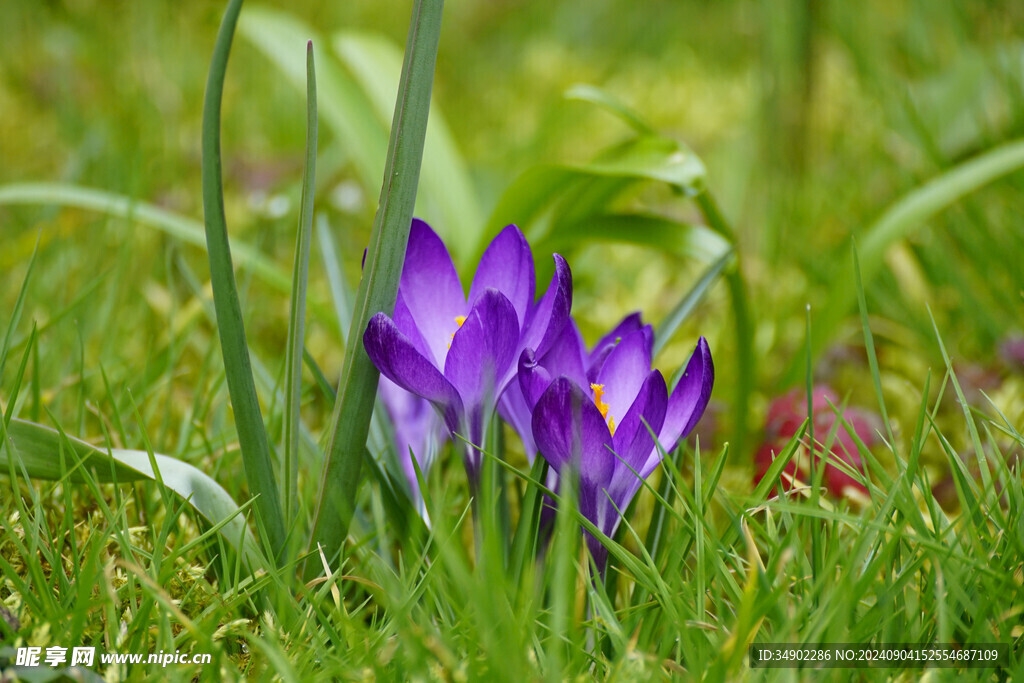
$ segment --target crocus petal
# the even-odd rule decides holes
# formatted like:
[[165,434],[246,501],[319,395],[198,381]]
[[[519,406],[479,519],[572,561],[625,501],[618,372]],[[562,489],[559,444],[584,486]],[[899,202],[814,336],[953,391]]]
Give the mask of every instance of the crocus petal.
[[590,382],[596,382],[597,375],[608,355],[625,336],[642,328],[641,316],[639,312],[634,312],[623,319],[616,327],[597,342],[587,358],[587,365]]
[[431,351],[433,363],[442,368],[452,335],[458,327],[456,317],[465,315],[467,308],[462,287],[450,256],[443,243],[433,230],[423,221],[413,220],[400,283],[400,289],[411,316]]
[[506,297],[496,290],[488,289],[475,303],[465,321],[453,337],[444,368],[444,374],[457,389],[466,407],[482,405],[486,397],[490,397],[492,410],[497,399],[498,383],[509,369],[514,360],[519,333],[515,309]]
[[560,475],[565,467],[576,467],[580,473],[581,489],[588,485],[592,486],[609,480],[614,466],[614,456],[609,450],[612,439],[606,423],[597,408],[581,389],[567,378],[561,377],[553,381],[541,397],[534,410],[532,423],[534,439],[540,452]]
[[520,356],[518,364],[518,384],[526,404],[532,409],[539,400],[541,396],[551,383],[552,377],[548,370],[537,361],[533,350],[525,349]]
[[534,302],[535,288],[535,277],[533,257],[529,246],[521,231],[514,225],[509,225],[500,232],[489,245],[482,256],[470,289],[469,300],[470,307],[489,288],[496,289],[506,296],[512,304],[517,314],[517,321],[520,328],[524,326],[529,311]]
[[597,377],[596,383],[604,387],[603,401],[608,404],[610,414],[617,422],[624,417],[651,371],[651,357],[646,351],[646,344],[642,329],[626,335],[609,354]]
[[401,289],[399,289],[392,318],[399,331],[403,334],[426,359],[431,360],[433,356],[433,352],[417,325],[407,305]]
[[[613,438],[613,449],[622,461],[616,464],[615,479],[623,479],[629,482],[637,479],[637,475],[647,477],[642,471],[655,444],[653,434],[658,434],[664,421],[668,396],[667,388],[663,377],[659,371],[655,370],[650,372],[632,404],[619,424]],[[628,500],[615,499],[616,504],[621,507],[628,504]],[[619,487],[614,487],[613,498]]]
[[566,376],[581,387],[587,387],[589,383],[586,376],[585,364],[586,360],[584,343],[574,321],[570,318],[564,326],[540,361],[551,376]]
[[363,337],[364,346],[371,360],[381,373],[397,385],[410,392],[426,399],[436,406],[444,416],[447,425],[453,432],[457,429],[459,417],[463,411],[463,403],[455,388],[430,361],[420,354],[410,340],[401,333],[393,321],[381,312],[371,318]]
[[543,357],[554,343],[567,323],[572,303],[572,282],[571,271],[565,259],[560,254],[554,254],[555,271],[547,290],[529,316],[522,336],[521,347],[534,349],[538,357]]
[[714,367],[709,347],[705,338],[701,337],[694,352],[691,357],[683,374],[670,397],[663,427],[658,439],[667,452],[673,450],[678,440],[688,435],[705,411],[711,394],[714,380]]

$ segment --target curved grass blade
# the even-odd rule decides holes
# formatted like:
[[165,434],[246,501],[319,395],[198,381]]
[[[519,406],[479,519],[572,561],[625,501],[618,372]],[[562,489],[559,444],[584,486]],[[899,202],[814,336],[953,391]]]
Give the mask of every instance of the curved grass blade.
[[[733,410],[735,423],[734,435],[730,448],[731,452],[744,453],[747,430],[747,417],[755,380],[756,367],[753,345],[754,332],[752,328],[749,309],[749,300],[738,254],[733,268],[726,272],[726,280],[729,290],[734,322],[734,332],[736,348],[736,385]],[[728,241],[735,242],[735,234],[719,208],[712,194],[705,189],[695,199],[709,227]]]
[[[25,275],[18,293],[13,311],[6,330],[0,351],[0,379],[2,379],[7,356],[9,352],[14,332],[19,322],[23,309],[28,288],[38,255],[39,238],[38,236],[27,266]],[[17,396],[16,392],[11,395]]]
[[[43,425],[15,418],[10,421],[5,434],[0,434],[0,473],[8,474],[13,465],[15,474],[22,469],[29,477],[54,481],[67,480],[74,483],[84,483],[90,474],[99,482],[128,483],[138,481],[161,481],[164,486],[185,500],[204,518],[215,526],[229,545],[239,551],[251,570],[265,565],[257,550],[258,546],[241,514],[242,509],[218,483],[192,465],[165,455],[153,454],[154,462],[146,451],[118,449],[104,450]],[[68,467],[62,467],[61,453]]]
[[214,303],[229,392],[233,405],[245,472],[250,492],[256,496],[257,521],[266,532],[266,540],[275,558],[281,559],[286,537],[278,486],[275,480],[269,445],[255,388],[236,283],[234,277],[224,208],[221,172],[220,129],[221,98],[233,34],[241,8],[241,0],[230,0],[219,30],[210,69],[204,101],[202,147],[202,179],[207,248],[209,257]]
[[289,326],[286,353],[284,436],[282,467],[285,518],[294,529],[298,507],[298,476],[302,357],[304,339],[306,295],[312,230],[317,146],[317,96],[313,44],[310,40],[307,45],[307,133],[301,204],[293,271]]
[[734,259],[735,251],[729,249],[704,271],[701,277],[658,327],[655,333],[653,352],[655,357],[663,349],[679,326],[685,321],[710,290],[726,266]]
[[605,90],[589,84],[575,84],[565,91],[564,95],[566,99],[586,102],[605,109],[623,121],[641,135],[656,135],[657,131],[635,112]]
[[[921,227],[927,219],[990,182],[1024,167],[1024,140],[1016,140],[996,147],[954,167],[908,193],[892,205],[867,229],[859,240],[859,251],[861,275],[866,288],[881,267],[885,253],[892,244],[908,236]],[[826,306],[816,315],[811,347],[815,357],[833,337],[845,317],[855,304],[857,294],[852,262],[846,261],[838,265]],[[794,359],[783,378],[788,385],[798,380],[802,371],[800,359]]]
[[[64,183],[15,183],[0,186],[0,204],[34,204],[72,207],[105,214],[147,225],[181,241],[205,249],[206,241],[202,223],[193,219],[123,195]],[[285,272],[272,261],[250,245],[236,242],[232,248],[239,265],[260,276],[266,283],[283,292],[289,291],[290,280]]]
[[[356,335],[365,329],[371,316],[379,311],[391,312],[394,307],[417,191],[441,21],[442,0],[417,0],[413,9],[380,198],[350,328]],[[346,345],[345,361],[332,423],[331,435],[321,476],[321,485],[310,548],[322,547],[331,564],[338,558],[352,517],[379,374],[359,342]],[[315,563],[306,564],[307,576],[317,573]]]

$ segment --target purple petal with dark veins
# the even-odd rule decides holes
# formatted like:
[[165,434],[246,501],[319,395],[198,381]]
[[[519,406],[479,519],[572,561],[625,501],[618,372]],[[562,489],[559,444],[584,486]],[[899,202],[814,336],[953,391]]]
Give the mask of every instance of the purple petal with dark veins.
[[394,322],[383,313],[378,313],[371,318],[363,337],[364,346],[371,360],[381,373],[400,387],[429,401],[441,411],[450,430],[455,431],[458,427],[459,417],[463,412],[463,403],[456,389],[433,364],[417,351],[412,342],[400,332]]
[[[665,417],[668,394],[664,379],[659,371],[655,370],[650,372],[632,404],[617,427],[613,439],[613,449],[622,461],[616,463],[616,469],[612,479],[634,480],[646,464],[655,443],[654,435],[660,432]],[[614,487],[612,493],[616,503],[620,508],[629,501],[617,498],[618,487]]]
[[431,351],[433,363],[438,367],[443,366],[451,336],[459,328],[455,317],[465,315],[468,309],[461,284],[449,254],[442,241],[426,222],[416,219],[412,223],[400,284],[400,289],[411,316]]
[[639,312],[634,312],[626,317],[612,330],[598,341],[588,356],[586,362],[589,382],[596,382],[596,378],[608,355],[623,337],[642,328],[641,316]]
[[600,413],[588,396],[568,378],[560,377],[554,380],[538,401],[533,413],[532,428],[535,441],[540,452],[561,477],[563,468],[570,467],[579,468],[582,487],[608,482],[613,471],[615,456],[608,450],[612,440],[608,427]]
[[624,417],[651,371],[651,359],[646,350],[646,342],[642,329],[626,334],[609,354],[596,378],[596,384],[603,385],[604,389],[603,401],[609,405],[609,413],[618,422]]
[[521,354],[518,363],[518,382],[521,392],[527,406],[532,410],[552,381],[552,375],[537,361],[533,351],[527,347]]
[[500,232],[489,245],[482,256],[470,289],[469,300],[470,307],[489,288],[496,289],[506,296],[512,304],[517,314],[517,322],[520,329],[524,326],[528,313],[534,302],[535,290],[535,277],[534,264],[531,250],[522,233],[515,225],[509,225]]
[[406,303],[401,289],[399,289],[392,319],[400,332],[407,337],[424,358],[430,360],[434,357],[432,350],[417,325]]
[[664,424],[659,435],[659,441],[667,452],[673,450],[678,440],[688,435],[704,413],[711,395],[714,381],[714,366],[707,340],[701,336],[683,374],[669,398]]
[[445,362],[444,375],[458,391],[466,407],[481,405],[489,398],[492,409],[497,401],[499,388],[497,384],[510,368],[514,360],[519,333],[515,309],[503,294],[493,289],[488,289],[478,298],[465,321],[455,334]]
[[539,357],[543,357],[554,343],[568,321],[572,303],[572,280],[571,271],[565,259],[560,254],[553,254],[555,270],[548,288],[529,316],[522,337],[520,348],[533,348]]

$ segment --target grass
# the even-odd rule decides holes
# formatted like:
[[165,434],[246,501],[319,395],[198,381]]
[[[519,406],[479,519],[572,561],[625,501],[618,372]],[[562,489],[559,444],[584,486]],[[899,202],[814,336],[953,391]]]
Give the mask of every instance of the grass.
[[[332,6],[328,22],[311,2],[289,17],[255,6],[244,11],[225,91],[224,207],[237,268],[220,269],[237,287],[240,342],[225,360],[199,215],[199,99],[219,16],[197,6],[146,5],[103,22],[76,9],[5,5],[0,22],[25,28],[0,49],[5,165],[0,170],[0,413],[0,477],[9,495],[0,496],[0,677],[19,646],[93,645],[101,652],[210,653],[209,665],[97,665],[106,679],[469,680],[805,679],[812,672],[749,669],[750,643],[1006,643],[1010,661],[995,669],[934,670],[934,679],[1024,680],[1022,485],[1024,378],[995,348],[1020,326],[1019,142],[1024,85],[1011,66],[1020,53],[1015,4],[959,11],[923,2],[867,3],[862,14],[789,2],[781,14],[738,0],[700,11],[680,2],[665,15],[620,1],[583,13],[530,0],[514,18],[499,7],[447,7],[417,212],[443,225],[463,269],[503,221],[519,221],[533,240],[538,265],[557,247],[573,264],[576,315],[589,340],[638,307],[658,328],[659,366],[677,368],[698,332],[709,336],[719,372],[715,412],[642,488],[613,541],[607,580],[593,580],[571,495],[565,494],[547,547],[534,528],[544,470],[529,468],[508,428],[493,441],[477,520],[457,453],[448,448],[422,483],[429,527],[406,504],[383,414],[370,421],[368,472],[355,492],[343,557],[299,551],[313,527],[326,445],[332,433],[355,433],[350,420],[336,421],[333,380],[345,366],[356,281],[385,154],[406,7]],[[835,437],[810,423],[785,445],[765,480],[752,486],[750,460],[768,402],[793,384],[831,383],[847,406],[875,406],[882,446],[861,448],[866,494],[840,500],[803,485],[782,495],[786,461],[803,457],[802,434],[826,453]],[[323,137],[316,163],[301,156],[303,62],[287,41],[305,22],[318,25],[316,56]],[[267,485],[246,481],[242,440],[265,432]],[[227,380],[242,371],[253,382],[248,428]],[[240,519],[268,545],[262,553],[238,554]],[[756,49],[734,37],[765,11]],[[836,668],[813,675],[840,680],[876,677]],[[67,435],[36,430],[15,419],[57,426]],[[600,46],[570,27],[597,26]],[[662,26],[700,26],[684,40]],[[866,263],[851,267],[851,233]],[[885,669],[877,677],[911,678],[919,672]],[[278,489],[284,506],[253,493]],[[601,22],[605,14],[623,19],[615,32]],[[256,517],[262,515],[286,527],[274,533]],[[252,373],[231,367],[249,355]]]
[[[222,553],[211,538],[195,542],[203,526],[183,503],[158,495],[159,485],[133,490],[87,480],[85,485],[37,484],[15,476],[16,496],[5,498],[0,536],[6,606],[22,622],[17,632],[0,624],[8,645],[20,637],[35,644],[93,643],[102,651],[191,651],[209,653],[226,678],[261,677],[274,670],[283,680],[416,676],[511,680],[589,676],[623,678],[707,675],[714,680],[751,676],[744,653],[751,642],[1003,642],[1019,653],[1022,630],[1019,601],[1024,542],[1017,527],[1024,502],[1019,467],[1005,465],[1007,453],[1024,445],[1014,426],[965,406],[963,425],[979,435],[989,473],[980,481],[969,475],[956,478],[961,514],[949,515],[934,497],[919,454],[939,442],[955,473],[969,469],[933,422],[945,393],[956,388],[955,375],[945,372],[938,395],[930,399],[926,378],[914,432],[887,454],[898,464],[893,475],[869,457],[868,500],[857,506],[808,496],[805,488],[783,496],[767,495],[778,473],[749,494],[716,485],[724,452],[705,462],[682,450],[654,487],[673,493],[654,507],[665,518],[655,539],[642,542],[646,514],[637,514],[619,538],[628,550],[614,560],[607,585],[589,583],[573,514],[563,508],[545,560],[528,563],[519,577],[507,573],[499,546],[488,546],[474,560],[463,542],[470,519],[465,491],[446,480],[458,478],[457,466],[428,479],[427,497],[433,526],[428,534],[400,539],[381,526],[379,494],[370,491],[364,529],[353,534],[346,565],[305,588],[295,582],[294,568],[249,579],[221,564]],[[132,678],[160,675],[187,681],[208,670],[185,666],[162,669],[133,666]],[[1016,679],[1024,673],[1017,654],[998,676]],[[768,678],[788,679],[792,671],[761,671]],[[992,670],[959,671],[988,681]]]

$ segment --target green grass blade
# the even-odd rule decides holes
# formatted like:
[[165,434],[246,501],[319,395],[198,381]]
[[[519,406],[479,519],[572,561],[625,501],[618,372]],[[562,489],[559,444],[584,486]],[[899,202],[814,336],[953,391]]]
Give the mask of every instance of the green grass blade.
[[881,380],[873,334],[870,328],[865,294],[861,274],[860,262],[856,246],[853,248],[853,262],[858,305],[860,314],[871,376],[882,419],[887,432],[888,443],[894,446],[896,442],[894,437],[882,391]]
[[567,89],[563,95],[567,99],[590,103],[602,108],[611,113],[628,125],[640,135],[656,135],[657,131],[648,124],[642,117],[605,90],[589,84],[576,84]]
[[[186,501],[203,517],[218,528],[226,541],[242,554],[249,567],[253,569],[265,566],[257,551],[257,545],[240,513],[241,509],[217,482],[190,464],[162,454],[153,454],[153,462],[148,451],[98,448],[45,426],[15,418],[6,428],[6,439],[0,438],[0,472],[7,474],[12,463],[32,478],[55,481],[67,480],[77,484],[85,483],[88,477],[95,476],[96,481],[126,483],[138,481],[157,481],[159,475],[163,485]],[[61,452],[68,465],[61,467]],[[244,539],[243,547],[239,548],[239,539]]]
[[[101,213],[152,227],[182,242],[205,248],[206,240],[202,223],[193,219],[120,194],[63,183],[14,183],[0,186],[0,204],[31,204],[65,206]],[[250,245],[236,242],[232,248],[233,255],[237,260],[240,267],[246,268],[279,291],[289,292],[290,280],[287,274],[272,261]]]
[[341,258],[327,219],[324,215],[319,215],[316,222],[316,229],[319,249],[321,254],[333,305],[342,343],[347,344],[349,329],[352,317],[350,290],[345,279]]
[[[726,281],[728,286],[733,315],[736,350],[734,412],[735,428],[730,451],[743,454],[747,435],[747,417],[756,377],[756,368],[753,344],[754,332],[749,309],[749,301],[738,252],[734,266],[726,272]],[[706,190],[697,195],[695,200],[709,227],[730,242],[734,241],[734,232],[719,208],[713,196]]]
[[[39,236],[38,236],[30,258],[27,267],[5,335],[2,346],[0,346],[0,381],[2,381],[4,367],[11,344],[14,332],[20,320],[32,273],[38,256]],[[16,396],[15,392],[12,396]]]
[[302,359],[305,323],[305,306],[312,230],[317,146],[317,103],[316,80],[312,41],[307,44],[307,134],[301,205],[293,271],[290,316],[286,354],[284,440],[282,475],[285,519],[294,526],[298,505],[298,462]]
[[[376,312],[393,310],[414,207],[424,142],[441,21],[442,0],[417,0],[413,9],[380,198],[353,315],[352,336],[360,335]],[[379,374],[361,344],[353,340],[347,346],[342,376],[332,421],[331,436],[321,477],[321,486],[310,547],[322,546],[331,563],[338,558],[353,512],[361,465],[374,404]],[[315,563],[307,563],[307,569],[315,573]]]
[[286,536],[278,487],[274,474],[269,445],[255,388],[236,283],[234,277],[224,209],[221,170],[220,133],[221,98],[233,34],[241,8],[241,0],[230,0],[219,30],[210,69],[204,102],[202,160],[203,199],[207,242],[214,302],[229,392],[232,400],[247,483],[252,494],[257,496],[256,507],[260,522],[267,532],[266,540],[275,557],[280,558]]
[[729,249],[708,267],[697,282],[686,294],[658,327],[655,333],[655,340],[652,355],[657,356],[671,338],[674,333],[705,297],[724,269],[734,257],[733,249]]

